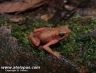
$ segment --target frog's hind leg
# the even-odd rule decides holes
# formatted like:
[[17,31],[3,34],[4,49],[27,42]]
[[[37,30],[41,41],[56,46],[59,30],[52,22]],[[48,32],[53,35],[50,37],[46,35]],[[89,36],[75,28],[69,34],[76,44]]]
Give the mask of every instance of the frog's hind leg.
[[33,34],[32,34],[28,36],[29,41],[33,44],[31,45],[38,47],[40,45],[40,41],[36,36],[35,38]]

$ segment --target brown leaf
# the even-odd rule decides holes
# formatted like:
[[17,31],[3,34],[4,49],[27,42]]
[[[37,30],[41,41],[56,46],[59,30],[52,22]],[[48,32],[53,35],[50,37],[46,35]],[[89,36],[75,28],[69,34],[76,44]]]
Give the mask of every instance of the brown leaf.
[[40,6],[44,4],[45,2],[46,4],[46,0],[24,0],[23,2],[19,1],[15,2],[8,2],[0,3],[0,12],[1,14],[6,13],[19,12],[21,12],[31,8],[35,8]]
[[53,17],[53,15],[51,14],[47,14],[43,15],[39,18],[45,21],[47,21]]
[[24,17],[23,16],[15,15],[7,15],[7,17],[10,21],[15,22],[20,22],[24,20]]

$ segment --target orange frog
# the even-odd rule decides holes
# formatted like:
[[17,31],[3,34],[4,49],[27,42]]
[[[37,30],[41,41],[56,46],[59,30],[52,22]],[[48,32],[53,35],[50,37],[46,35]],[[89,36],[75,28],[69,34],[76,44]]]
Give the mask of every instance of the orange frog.
[[50,45],[51,45],[55,44],[61,40],[62,40],[68,37],[68,36],[71,31],[68,27],[69,26],[60,26],[58,27],[52,27],[54,28],[50,27],[46,27],[35,29],[28,37],[29,40],[32,44],[33,45],[36,47],[41,47],[41,45],[43,49],[55,57],[59,59],[61,56],[59,53],[60,52],[58,52],[51,50]]

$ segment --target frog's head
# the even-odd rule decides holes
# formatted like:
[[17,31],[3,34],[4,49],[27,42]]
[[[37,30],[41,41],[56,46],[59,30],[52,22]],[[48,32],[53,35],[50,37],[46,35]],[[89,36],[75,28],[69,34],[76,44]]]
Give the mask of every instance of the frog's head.
[[69,34],[71,31],[68,27],[69,26],[60,26],[59,30],[59,34],[61,37]]

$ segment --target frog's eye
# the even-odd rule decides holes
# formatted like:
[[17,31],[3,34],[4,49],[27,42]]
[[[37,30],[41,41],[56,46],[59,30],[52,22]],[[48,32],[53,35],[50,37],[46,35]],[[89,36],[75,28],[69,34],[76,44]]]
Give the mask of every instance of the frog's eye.
[[59,35],[61,37],[63,37],[65,35],[64,32],[60,32]]

